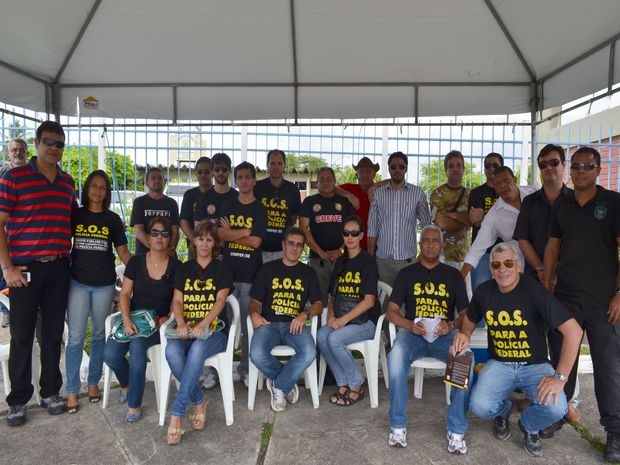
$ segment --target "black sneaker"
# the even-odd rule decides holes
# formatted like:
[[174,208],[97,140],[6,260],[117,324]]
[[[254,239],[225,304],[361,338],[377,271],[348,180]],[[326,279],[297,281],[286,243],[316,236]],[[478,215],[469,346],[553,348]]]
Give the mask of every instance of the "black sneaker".
[[510,412],[504,417],[502,416],[498,416],[494,418],[493,433],[496,439],[503,441],[507,440],[511,434],[509,422]]
[[6,420],[9,426],[20,426],[26,422],[26,404],[19,404],[17,405],[9,406],[9,410],[7,415]]
[[543,446],[539,436],[538,432],[534,433],[530,433],[525,430],[519,420],[518,424],[520,428],[524,435],[523,446],[525,450],[530,456],[535,457],[541,457],[543,454],[542,448]]
[[604,450],[604,457],[606,461],[614,463],[620,462],[620,433],[608,432],[607,435],[607,441]]
[[539,434],[540,438],[545,439],[549,439],[553,437],[555,433],[561,429],[562,429],[564,422],[563,418],[555,423],[553,423],[542,430],[539,431]]
[[57,415],[65,413],[67,410],[67,405],[65,400],[57,394],[51,396],[47,398],[41,399],[40,407],[47,408],[49,415]]

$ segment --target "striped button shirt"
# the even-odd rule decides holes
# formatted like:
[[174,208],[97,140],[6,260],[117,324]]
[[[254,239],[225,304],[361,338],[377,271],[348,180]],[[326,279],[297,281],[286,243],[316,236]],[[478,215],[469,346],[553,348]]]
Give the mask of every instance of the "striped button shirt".
[[21,265],[30,262],[39,257],[51,255],[69,255],[71,247],[71,211],[77,207],[74,179],[58,167],[58,174],[53,183],[37,170],[36,157],[32,157],[30,162],[9,171],[0,178],[0,211],[9,215],[5,225],[6,230],[8,250],[14,264]]
[[394,190],[389,182],[376,190],[371,206],[368,225],[368,237],[377,237],[377,245],[376,256],[380,258],[403,260],[415,257],[417,253],[416,222],[423,228],[431,223],[430,212],[426,196],[420,188],[407,182],[402,188]]

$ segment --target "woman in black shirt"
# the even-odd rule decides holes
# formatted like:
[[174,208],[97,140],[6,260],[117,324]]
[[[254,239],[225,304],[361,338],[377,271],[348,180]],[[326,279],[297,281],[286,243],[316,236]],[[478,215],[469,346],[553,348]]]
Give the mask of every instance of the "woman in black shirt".
[[[159,217],[150,221],[146,228],[149,244],[149,250],[146,254],[132,257],[127,265],[119,298],[119,306],[122,317],[124,333],[128,336],[139,333],[131,319],[131,313],[140,310],[155,310],[159,326],[168,319],[173,292],[175,272],[179,265],[178,259],[169,255],[172,227],[170,221],[166,218]],[[105,363],[114,371],[121,386],[119,402],[128,402],[127,422],[135,422],[141,419],[141,406],[143,398],[147,360],[146,352],[148,348],[159,343],[159,332],[157,331],[148,337],[137,337],[127,342],[119,342],[110,337],[105,345],[104,356]],[[128,351],[130,355],[130,362],[125,357]]]

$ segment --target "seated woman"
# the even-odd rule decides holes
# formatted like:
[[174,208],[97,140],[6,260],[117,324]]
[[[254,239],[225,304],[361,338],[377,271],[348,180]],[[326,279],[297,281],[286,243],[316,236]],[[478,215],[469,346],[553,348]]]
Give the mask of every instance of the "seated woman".
[[232,287],[232,273],[220,260],[216,260],[219,238],[216,225],[208,222],[200,222],[193,231],[193,242],[196,252],[196,258],[181,265],[177,271],[172,306],[173,315],[176,322],[176,336],[169,340],[166,349],[166,358],[172,372],[180,383],[172,408],[172,412],[167,437],[168,444],[179,444],[183,433],[182,419],[190,401],[193,407],[190,417],[193,430],[203,430],[205,426],[205,402],[199,379],[206,359],[226,349],[229,326],[225,309],[226,300]]
[[[119,297],[119,305],[122,316],[124,333],[129,336],[139,332],[131,319],[131,313],[140,310],[155,310],[158,317],[158,326],[168,319],[173,292],[174,276],[180,262],[169,254],[172,226],[167,218],[158,217],[150,221],[146,228],[149,244],[149,250],[146,254],[132,257],[127,264]],[[107,340],[104,352],[104,361],[114,372],[121,386],[119,403],[128,402],[127,422],[135,422],[141,419],[141,405],[143,399],[148,348],[159,343],[159,330],[146,338],[137,337],[127,342],[118,342],[111,337]],[[128,352],[130,356],[129,363],[126,358]]]
[[377,297],[378,270],[375,260],[359,245],[364,234],[362,220],[354,214],[345,219],[343,232],[345,249],[344,255],[337,260],[329,287],[328,316],[328,324],[318,331],[317,342],[320,352],[325,358],[331,369],[338,386],[337,390],[330,398],[330,403],[342,406],[350,406],[365,396],[364,380],[347,345],[353,343],[373,338],[375,333],[375,324],[369,317],[369,311],[379,312]]
[[68,341],[66,349],[67,405],[69,414],[75,413],[79,410],[80,372],[84,344],[89,314],[91,318],[92,340],[88,373],[88,396],[91,403],[99,402],[101,395],[98,384],[102,374],[103,356],[105,341],[105,320],[111,312],[116,280],[114,246],[123,264],[127,264],[131,256],[127,248],[127,240],[121,219],[117,214],[109,210],[111,199],[111,185],[107,174],[101,170],[96,170],[87,177],[82,192],[82,207],[72,213],[72,229],[74,241],[71,256],[71,278],[67,309]]

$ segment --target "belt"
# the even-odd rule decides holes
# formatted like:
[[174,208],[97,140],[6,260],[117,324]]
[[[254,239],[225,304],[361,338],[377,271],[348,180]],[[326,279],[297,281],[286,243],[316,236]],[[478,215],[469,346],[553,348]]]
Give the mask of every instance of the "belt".
[[65,255],[63,254],[58,254],[56,255],[48,255],[35,258],[33,261],[41,262],[43,263],[52,262],[58,259],[65,257]]

